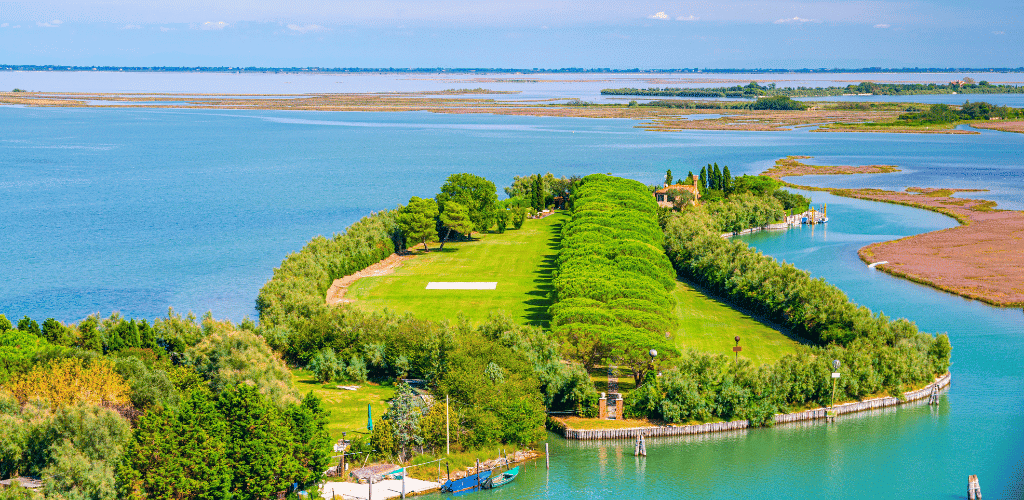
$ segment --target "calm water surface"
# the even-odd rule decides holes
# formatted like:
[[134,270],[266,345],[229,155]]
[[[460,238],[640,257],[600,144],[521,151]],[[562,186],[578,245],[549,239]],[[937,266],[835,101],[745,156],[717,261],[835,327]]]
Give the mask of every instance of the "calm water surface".
[[[675,133],[643,132],[634,121],[416,113],[343,113],[113,109],[51,109],[0,107],[0,232],[0,313],[75,321],[94,311],[152,318],[172,307],[237,320],[252,314],[255,295],[285,254],[299,249],[312,235],[338,232],[362,215],[406,201],[411,196],[432,196],[449,174],[469,170],[507,186],[513,176],[550,171],[565,175],[608,172],[656,184],[668,167],[679,177],[711,161],[729,165],[734,175],[759,172],[784,155],[802,154],[824,164],[898,164],[901,174],[802,178],[799,182],[899,188],[914,186],[992,187],[986,196],[1009,208],[1023,208],[1021,153],[1024,135],[988,132],[979,135],[837,134],[802,131],[765,133],[691,131]],[[916,406],[843,419],[834,425],[814,425],[650,442],[650,457],[638,460],[631,456],[631,443],[579,444],[554,439],[552,472],[531,464],[514,484],[489,494],[511,498],[599,498],[618,495],[655,498],[895,497],[962,498],[967,474],[979,474],[986,498],[1020,498],[1024,444],[1022,311],[992,308],[868,270],[855,254],[865,244],[952,226],[952,220],[930,212],[812,193],[815,203],[829,203],[829,226],[747,237],[757,248],[835,283],[857,302],[894,317],[905,316],[929,332],[948,332],[953,343],[953,386],[939,407]]]

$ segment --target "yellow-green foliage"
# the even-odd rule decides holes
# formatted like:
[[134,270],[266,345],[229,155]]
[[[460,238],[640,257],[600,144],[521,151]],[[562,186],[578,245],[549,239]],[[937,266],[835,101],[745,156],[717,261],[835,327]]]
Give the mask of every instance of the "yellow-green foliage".
[[298,403],[298,397],[291,383],[291,374],[283,361],[267,344],[262,337],[247,331],[232,331],[221,328],[215,328],[200,342],[186,351],[186,358],[210,383],[211,388],[215,391],[242,383],[256,386],[261,394],[278,403]]
[[27,372],[14,376],[4,387],[22,404],[35,400],[43,401],[53,409],[69,406],[79,403],[94,405],[123,405],[129,402],[129,387],[123,378],[114,371],[113,363],[105,359],[95,359],[87,364],[80,358],[67,358],[52,361],[46,365],[37,365]]

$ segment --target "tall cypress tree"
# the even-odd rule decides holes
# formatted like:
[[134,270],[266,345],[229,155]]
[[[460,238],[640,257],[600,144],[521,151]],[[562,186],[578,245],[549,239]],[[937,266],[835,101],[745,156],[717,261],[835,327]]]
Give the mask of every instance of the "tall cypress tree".
[[723,179],[722,178],[723,191],[728,194],[732,191],[732,184],[731,175],[728,166],[724,166],[722,173]]
[[665,179],[665,184],[668,185],[673,185],[673,177],[671,169],[667,169]]
[[714,163],[712,172],[711,177],[712,184],[711,189],[720,190],[722,189],[722,175],[718,165]]
[[701,192],[707,191],[707,176],[706,167],[702,167],[699,176],[699,188]]
[[534,180],[531,192],[532,197],[531,202],[531,206],[537,211],[544,210],[544,202],[545,198],[543,190],[543,180],[541,175],[537,174]]

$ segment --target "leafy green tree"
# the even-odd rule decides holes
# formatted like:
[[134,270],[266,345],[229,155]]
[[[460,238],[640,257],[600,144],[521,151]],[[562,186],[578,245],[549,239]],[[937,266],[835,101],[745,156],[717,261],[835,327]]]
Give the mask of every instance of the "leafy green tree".
[[722,185],[721,190],[727,194],[731,194],[732,190],[732,178],[728,166],[724,166],[722,172]]
[[155,332],[146,319],[143,319],[139,325],[140,343],[140,347],[148,349],[152,349],[157,347]]
[[499,233],[503,233],[506,231],[510,217],[510,211],[506,209],[498,209],[496,215],[497,229]]
[[440,248],[442,249],[449,238],[452,231],[456,231],[456,234],[467,235],[473,230],[474,224],[468,209],[459,203],[452,201],[445,202],[444,209],[440,215],[440,221],[445,232],[441,242]]
[[472,229],[479,231],[486,231],[493,223],[494,213],[497,202],[497,195],[495,185],[490,181],[482,177],[466,173],[461,173],[449,176],[436,198],[441,212],[446,212],[448,202],[455,202],[465,207],[472,223]]
[[337,357],[335,351],[330,347],[324,347],[311,358],[308,367],[312,372],[316,380],[321,383],[328,383],[341,377],[344,372],[344,362]]
[[293,453],[294,438],[291,433],[290,426],[273,404],[259,393],[256,387],[241,384],[222,390],[217,399],[217,408],[227,422],[226,435],[228,439],[227,455],[233,474],[231,487],[234,499],[257,500],[273,497],[278,491],[286,490],[296,479],[305,475],[303,468]]
[[711,184],[710,189],[718,190],[724,192],[722,184],[722,174],[717,163],[714,163],[713,168],[711,175]]
[[423,444],[419,423],[424,411],[422,403],[412,390],[407,384],[401,383],[397,385],[395,395],[391,402],[387,412],[383,418],[390,421],[393,434],[395,447],[399,460],[404,462],[409,459],[416,448],[421,448]]
[[749,192],[761,196],[770,196],[778,190],[781,183],[771,177],[758,175],[759,176],[743,175],[734,179],[733,186],[733,192],[739,194]]
[[698,182],[700,192],[702,193],[708,189],[707,176],[706,167],[702,167],[699,176],[699,184]]
[[7,319],[5,315],[0,314],[0,333],[2,333],[13,329],[12,323]]
[[388,459],[396,456],[397,452],[395,441],[395,435],[393,430],[393,426],[390,420],[382,418],[375,422],[370,437],[370,445],[373,451],[373,456],[379,459]]
[[134,318],[128,322],[124,336],[124,340],[127,347],[136,348],[141,347],[142,342],[141,339],[141,334],[137,323]]
[[427,240],[436,235],[436,220],[438,216],[438,207],[436,201],[432,199],[422,199],[418,197],[412,197],[409,201],[408,205],[401,210],[397,218],[399,226],[407,239],[421,242],[427,251]]
[[207,390],[196,390],[176,409],[162,408],[141,417],[117,471],[117,489],[120,498],[138,500],[150,498],[190,498],[208,500],[230,498],[233,466],[228,456],[228,428],[223,415],[218,411]]
[[311,390],[303,399],[300,405],[290,405],[287,411],[294,443],[294,457],[303,469],[300,473],[300,477],[296,480],[300,485],[307,486],[316,484],[321,481],[330,461],[331,441],[330,436],[326,429],[329,415],[329,411],[325,409],[321,400]]
[[38,323],[26,315],[19,322],[17,328],[18,330],[38,336],[41,336],[41,331]]
[[664,180],[665,185],[669,186],[673,185],[673,177],[671,169],[670,169],[666,171],[665,180],[665,182]]
[[535,211],[542,211],[545,207],[545,197],[543,177],[538,173],[534,178],[531,189],[531,205]]
[[102,352],[103,347],[98,328],[98,322],[95,317],[89,316],[78,325],[80,334],[79,341],[79,346],[84,349],[93,351]]
[[521,228],[525,221],[527,213],[526,208],[522,207],[518,207],[512,210],[512,217],[513,227],[517,230]]
[[291,372],[277,354],[272,351],[263,338],[252,332],[244,331],[231,331],[225,329],[211,332],[198,344],[185,350],[185,360],[206,380],[215,392],[240,384],[252,385],[257,391],[276,402],[298,402],[297,394],[291,384]]

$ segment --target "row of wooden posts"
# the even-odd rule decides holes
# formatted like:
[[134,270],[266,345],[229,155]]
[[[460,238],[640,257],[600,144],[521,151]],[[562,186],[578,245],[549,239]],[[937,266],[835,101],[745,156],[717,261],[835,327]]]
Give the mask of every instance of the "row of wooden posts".
[[[640,436],[657,437],[701,434],[745,429],[749,427],[748,420],[728,421],[678,426],[639,427],[618,429],[578,429],[562,428],[562,434],[566,439],[585,440],[628,439]],[[904,393],[904,401],[894,397],[883,397],[836,405],[834,409],[836,415],[846,414],[875,409],[894,406],[908,402],[929,398],[931,403],[937,403],[937,391],[950,385],[950,373],[947,372],[932,383],[921,389]],[[821,419],[826,419],[828,408],[820,408],[799,412],[784,414],[775,414],[775,424]]]

